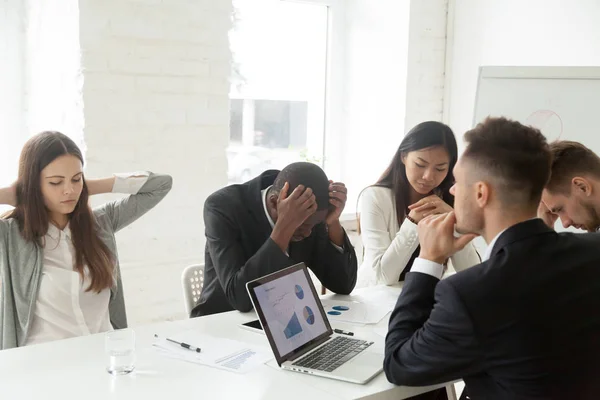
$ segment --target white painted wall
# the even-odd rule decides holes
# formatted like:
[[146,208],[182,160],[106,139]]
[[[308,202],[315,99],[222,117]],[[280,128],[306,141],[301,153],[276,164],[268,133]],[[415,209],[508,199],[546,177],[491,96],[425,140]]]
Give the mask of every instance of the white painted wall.
[[454,4],[453,39],[451,66],[448,119],[455,132],[460,135],[472,127],[476,87],[479,66],[486,65],[507,66],[511,65],[530,66],[600,66],[600,29],[600,2],[596,0],[452,0]]
[[84,76],[83,93],[88,176],[103,176],[120,171],[148,170],[169,173],[175,178],[173,190],[166,199],[147,215],[117,235],[123,273],[126,304],[131,325],[185,317],[180,275],[185,265],[204,261],[203,201],[209,194],[226,183],[227,168],[225,150],[228,142],[230,54],[227,33],[230,28],[231,1],[182,0],[177,2],[105,0],[80,0],[80,39]]

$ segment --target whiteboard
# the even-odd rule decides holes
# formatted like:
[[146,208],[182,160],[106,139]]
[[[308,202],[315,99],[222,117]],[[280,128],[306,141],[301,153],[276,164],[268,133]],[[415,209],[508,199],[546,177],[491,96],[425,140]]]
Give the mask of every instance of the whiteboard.
[[476,97],[473,124],[474,125],[489,116],[504,116],[538,128],[551,141],[558,139],[579,141],[600,155],[600,136],[598,120],[600,116],[600,67],[480,67]]
[[[600,127],[598,122],[600,115],[600,67],[504,67],[480,66],[474,111],[473,126],[490,116],[503,116],[540,129],[549,141],[560,139],[579,141],[600,155]],[[474,243],[480,252],[487,247],[479,237]],[[556,230],[564,231],[561,223],[557,221]]]

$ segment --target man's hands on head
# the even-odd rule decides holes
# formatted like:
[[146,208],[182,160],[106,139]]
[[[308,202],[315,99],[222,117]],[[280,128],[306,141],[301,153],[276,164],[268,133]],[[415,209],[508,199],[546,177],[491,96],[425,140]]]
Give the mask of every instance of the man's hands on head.
[[326,223],[330,225],[338,221],[345,207],[347,199],[347,189],[344,183],[338,182],[334,182],[330,180],[329,183],[329,203],[333,206],[330,209],[326,218]]
[[338,246],[343,246],[345,233],[339,219],[345,207],[347,199],[347,189],[344,183],[338,182],[334,182],[330,180],[329,183],[329,202],[331,206],[326,218],[326,223],[328,227],[328,232],[330,240]]
[[444,213],[446,214],[431,215],[422,219],[418,225],[418,232],[420,247],[420,253],[419,257],[431,261],[442,264],[449,258],[457,252],[461,250],[478,235],[470,234],[463,235],[457,238],[454,235],[454,227],[456,223],[456,218],[454,212]]
[[294,233],[308,218],[316,212],[317,208],[316,198],[313,193],[312,189],[306,188],[302,185],[297,186],[288,197],[289,187],[289,183],[286,182],[279,194],[277,202],[277,219],[271,237],[280,248],[285,252]]

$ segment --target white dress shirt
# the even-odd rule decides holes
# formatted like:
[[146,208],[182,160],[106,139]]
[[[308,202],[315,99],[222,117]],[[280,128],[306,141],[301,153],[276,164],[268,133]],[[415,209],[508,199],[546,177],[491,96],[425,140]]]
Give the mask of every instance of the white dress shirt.
[[[86,291],[91,281],[88,268],[84,265],[84,277],[74,270],[75,264],[75,251],[71,238],[71,232],[68,226],[62,231],[51,223],[44,238],[43,263],[42,276],[32,318],[31,330],[28,335],[25,345],[29,345],[108,331],[113,329],[110,321],[109,310],[110,288],[106,288],[99,293],[92,291]],[[115,175],[115,181],[112,192],[119,193],[136,194],[147,181],[149,175],[146,171],[137,173]]]
[[506,229],[496,235],[488,245],[484,254],[482,261],[487,261],[490,257],[493,250],[493,248],[498,239],[506,230]]

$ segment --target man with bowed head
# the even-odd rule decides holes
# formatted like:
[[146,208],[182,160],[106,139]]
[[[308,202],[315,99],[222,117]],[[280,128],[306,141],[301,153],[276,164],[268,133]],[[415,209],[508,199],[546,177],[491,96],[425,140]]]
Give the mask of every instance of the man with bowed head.
[[253,308],[246,289],[245,283],[301,262],[305,263],[326,288],[336,293],[349,294],[355,286],[357,274],[357,261],[355,252],[339,220],[347,199],[347,190],[343,183],[329,181],[321,167],[311,163],[301,162],[288,165],[281,171],[269,170],[249,182],[226,187],[212,194],[205,202],[204,215],[206,240],[205,261],[205,279],[201,297],[190,315],[194,317],[228,311],[235,309],[245,312]]

